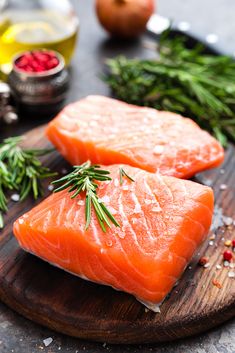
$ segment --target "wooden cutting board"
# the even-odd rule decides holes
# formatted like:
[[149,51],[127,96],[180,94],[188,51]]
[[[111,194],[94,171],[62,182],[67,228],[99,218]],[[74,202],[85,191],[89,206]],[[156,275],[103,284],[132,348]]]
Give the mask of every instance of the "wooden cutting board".
[[[155,313],[148,311],[130,295],[116,291],[111,288],[85,281],[56,268],[29,254],[20,249],[12,233],[12,224],[15,219],[29,209],[36,203],[32,200],[28,200],[23,203],[10,203],[10,209],[5,219],[6,225],[4,229],[0,234],[0,299],[12,308],[29,319],[60,332],[85,339],[113,343],[141,343],[167,341],[199,333],[209,329],[235,316],[235,278],[228,278],[228,273],[235,270],[226,268],[216,269],[217,264],[222,264],[222,258],[221,254],[225,249],[224,240],[235,238],[235,226],[221,227],[216,230],[216,238],[211,246],[206,240],[200,252],[209,257],[210,267],[206,269],[198,266],[198,253],[175,288],[161,306],[161,313]],[[227,149],[223,170],[219,169],[200,174],[196,181],[203,182],[212,186],[215,192],[216,204],[219,210],[215,221],[219,222],[221,217],[220,207],[225,215],[235,218],[235,148],[231,146]],[[43,135],[43,126],[28,132],[25,146],[45,148],[49,145]],[[60,171],[64,168],[69,168],[68,164],[56,152],[44,158],[44,162],[54,170]],[[212,280],[216,280],[222,285],[221,289],[212,284]],[[220,190],[221,183],[228,185],[226,190]],[[44,187],[47,190],[48,180]]]

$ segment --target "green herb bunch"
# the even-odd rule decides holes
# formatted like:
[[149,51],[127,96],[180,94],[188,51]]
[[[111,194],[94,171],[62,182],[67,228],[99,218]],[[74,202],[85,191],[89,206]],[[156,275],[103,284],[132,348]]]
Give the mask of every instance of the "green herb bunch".
[[235,62],[229,56],[219,56],[204,54],[202,45],[198,45],[192,49],[187,49],[185,41],[182,37],[169,38],[167,31],[162,36],[158,46],[159,52],[159,58],[156,54],[156,59],[148,60],[128,59],[124,57],[118,57],[107,61],[109,72],[104,79],[109,85],[117,97],[127,102],[139,105],[150,106],[162,110],[166,110],[178,113],[192,118],[203,128],[214,134],[219,141],[225,146],[228,138],[235,141]]
[[2,144],[0,144],[0,228],[4,227],[3,217],[2,213],[7,212],[8,209],[7,204],[7,193],[12,190],[19,192],[20,197],[20,201],[24,201],[31,192],[36,200],[43,192],[41,181],[43,179],[54,175],[57,173],[52,173],[49,168],[43,166],[41,162],[37,157],[45,155],[53,151],[50,149],[24,149],[19,145],[24,139],[20,136],[9,138],[4,140]]

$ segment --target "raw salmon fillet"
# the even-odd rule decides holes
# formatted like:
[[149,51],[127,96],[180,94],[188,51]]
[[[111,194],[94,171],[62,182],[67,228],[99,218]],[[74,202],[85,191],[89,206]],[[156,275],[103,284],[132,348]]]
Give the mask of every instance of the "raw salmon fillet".
[[198,125],[191,120],[170,112],[157,111],[151,108],[139,107],[116,100],[100,96],[90,96],[77,102],[69,105],[49,124],[46,133],[51,142],[55,145],[64,157],[73,165],[80,164],[88,160],[92,162],[107,165],[119,163],[126,164],[152,172],[158,171],[162,174],[183,178],[188,178],[199,172],[219,165],[223,161],[224,153],[223,149],[217,140],[216,140],[205,131],[201,130]]
[[93,212],[91,223],[87,231],[85,231],[85,195],[83,194],[72,200],[67,190],[55,193],[17,220],[14,225],[14,233],[23,249],[55,265],[81,277],[98,283],[105,284],[132,294],[147,305],[161,303],[179,278],[195,252],[206,236],[211,224],[213,209],[213,192],[211,188],[191,181],[151,173],[128,166],[123,166],[124,170],[135,179],[135,183],[123,177],[123,185],[119,184],[119,165],[114,165],[107,168],[111,173],[112,181],[99,184],[98,192],[99,198],[103,201],[120,224],[120,228],[113,226],[104,234]]

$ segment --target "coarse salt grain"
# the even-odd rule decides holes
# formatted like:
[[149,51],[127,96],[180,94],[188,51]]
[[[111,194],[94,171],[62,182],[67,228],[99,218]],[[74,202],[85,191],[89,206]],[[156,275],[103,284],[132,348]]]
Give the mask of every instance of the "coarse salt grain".
[[226,190],[227,189],[227,185],[225,184],[221,184],[220,186],[220,190]]
[[12,194],[11,196],[11,200],[15,202],[18,202],[20,199],[20,195],[18,194]]
[[209,262],[205,264],[204,267],[205,268],[209,268],[210,267],[210,263]]
[[50,345],[53,341],[52,337],[49,337],[45,339],[44,338],[43,342],[46,347]]
[[164,146],[160,145],[156,145],[153,150],[153,153],[158,155],[163,153],[164,149]]
[[20,223],[18,224],[23,224],[24,223],[24,219],[22,218],[20,218],[18,222]]
[[223,217],[223,221],[225,225],[225,226],[229,226],[233,224],[233,219],[230,217],[223,216],[225,217]]
[[77,203],[78,205],[83,206],[85,204],[84,200],[79,200]]
[[212,241],[209,241],[209,245],[212,246],[214,245],[214,241],[210,240]]
[[124,190],[129,190],[129,187],[126,185],[125,185],[121,188]]
[[229,271],[228,273],[228,277],[231,278],[235,278],[235,272],[233,271]]
[[224,267],[229,267],[230,265],[229,261],[224,261],[223,265],[224,263]]
[[54,189],[54,186],[50,184],[49,186],[48,184],[48,190],[51,191]]
[[216,267],[217,270],[219,270],[223,267],[221,265],[217,264]]

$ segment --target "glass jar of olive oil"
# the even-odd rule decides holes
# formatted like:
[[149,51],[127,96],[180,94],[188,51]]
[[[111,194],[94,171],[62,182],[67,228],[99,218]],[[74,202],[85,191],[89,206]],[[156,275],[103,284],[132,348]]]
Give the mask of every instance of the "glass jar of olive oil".
[[66,64],[69,64],[75,47],[78,29],[78,19],[71,4],[68,0],[0,0],[0,70],[7,75],[11,69],[12,58],[16,54],[23,51],[41,48],[46,48],[55,50],[63,55]]

